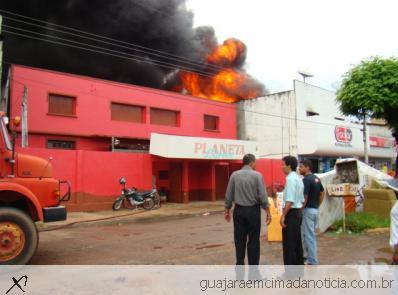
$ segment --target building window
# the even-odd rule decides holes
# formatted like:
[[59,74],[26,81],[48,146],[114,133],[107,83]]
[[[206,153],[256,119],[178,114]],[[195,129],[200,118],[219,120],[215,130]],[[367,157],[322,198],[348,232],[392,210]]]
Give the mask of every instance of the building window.
[[306,111],[306,115],[309,117],[310,116],[319,116],[319,113],[311,111]]
[[208,131],[218,131],[219,129],[219,117],[210,115],[204,115],[204,129]]
[[139,139],[130,139],[118,138],[117,144],[116,142],[113,149],[118,150],[125,150],[141,152],[148,152],[150,147],[150,142],[149,140]]
[[76,114],[76,98],[71,96],[60,95],[56,94],[49,94],[49,101],[48,114],[54,115],[71,116],[75,116]]
[[67,149],[74,150],[75,148],[75,141],[57,140],[47,140],[47,148],[52,149]]
[[111,120],[122,121],[132,122],[139,123],[143,123],[144,121],[144,107],[117,103],[111,103]]
[[180,125],[179,121],[179,117],[180,113],[177,111],[167,110],[163,109],[151,108],[150,114],[151,116],[151,124],[161,125],[177,127]]

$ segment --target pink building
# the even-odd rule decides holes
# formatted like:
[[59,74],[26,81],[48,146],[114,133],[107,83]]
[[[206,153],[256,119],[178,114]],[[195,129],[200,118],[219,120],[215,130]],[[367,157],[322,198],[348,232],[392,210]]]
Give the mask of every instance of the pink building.
[[[121,176],[125,176],[129,185],[148,190],[154,186],[166,192],[169,202],[188,202],[192,200],[214,200],[223,198],[229,176],[233,171],[240,168],[240,160],[245,152],[257,153],[257,143],[237,140],[236,105],[207,100],[165,91],[46,70],[12,65],[10,113],[12,117],[21,115],[21,105],[24,86],[28,88],[28,113],[29,147],[24,151],[44,157],[53,157],[52,163],[56,177],[70,180],[73,188],[73,199],[68,205],[70,210],[88,210],[109,209],[115,197],[120,191],[118,180]],[[263,171],[268,184],[280,178],[280,174],[273,169],[275,164],[262,162],[259,169]]]

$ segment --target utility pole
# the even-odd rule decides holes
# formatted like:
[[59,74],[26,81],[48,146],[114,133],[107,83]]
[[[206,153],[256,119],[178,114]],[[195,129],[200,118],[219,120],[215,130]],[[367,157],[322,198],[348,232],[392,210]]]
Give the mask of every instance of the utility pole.
[[363,119],[363,133],[364,151],[364,160],[367,165],[369,163],[368,154],[368,144],[367,127],[366,116],[366,112],[364,112]]

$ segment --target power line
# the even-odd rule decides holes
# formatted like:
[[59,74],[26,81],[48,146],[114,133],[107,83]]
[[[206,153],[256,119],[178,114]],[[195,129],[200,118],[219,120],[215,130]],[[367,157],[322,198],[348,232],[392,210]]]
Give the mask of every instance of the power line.
[[[125,47],[149,54],[156,55],[166,58],[177,60],[184,60],[191,63],[202,66],[211,67],[215,69],[222,70],[226,68],[221,66],[205,63],[199,63],[193,59],[173,54],[163,51],[157,50],[139,45],[134,43],[131,43],[104,36],[73,28],[52,23],[29,17],[23,15],[0,9],[0,12],[12,15],[42,23],[47,24],[44,28],[60,32],[66,34],[74,35],[83,38],[114,45],[114,46]],[[73,33],[55,29],[50,26],[66,29],[71,31],[80,33],[99,38],[104,39],[105,40],[98,40],[99,39],[92,38],[85,36],[74,34]],[[40,27],[40,25],[20,20],[6,16],[3,16],[3,18],[12,20],[17,22],[24,23]],[[111,43],[104,41],[107,40],[119,43],[121,44],[117,44]],[[127,45],[127,46],[119,45],[122,44]],[[136,49],[138,48],[143,49],[143,50]]]
[[[184,68],[177,65],[170,64],[171,66],[166,65],[164,64],[160,64],[157,62],[149,60],[135,58],[124,56],[122,56],[108,52],[100,51],[102,50],[91,49],[84,47],[65,43],[57,41],[45,39],[15,32],[10,31],[6,30],[3,30],[3,32],[13,35],[15,35],[23,37],[37,40],[65,46],[74,48],[88,51],[107,55],[139,62],[151,64],[166,68],[175,70],[176,69],[182,69],[185,71],[197,73],[197,72],[196,71],[188,70],[184,70]],[[204,74],[198,73],[200,75],[210,77],[214,77],[207,74]]]
[[[197,73],[208,77],[212,77],[216,73],[211,73],[204,71],[195,69],[166,62],[155,60],[148,61],[149,60],[144,59],[140,56],[106,48],[80,42],[59,37],[40,33],[33,31],[7,25],[3,25],[3,27],[10,28],[19,31],[32,34],[55,39],[68,42],[74,44],[85,46],[106,51],[117,54],[121,58],[127,58],[132,59],[138,61],[144,62],[146,61],[159,66],[164,65],[173,67],[173,69],[181,69],[185,71]],[[31,36],[27,35],[21,34],[7,30],[3,30],[4,33],[14,34],[26,37],[31,39]],[[48,41],[53,42],[46,39],[38,39],[35,37],[32,38],[43,41]],[[60,43],[58,44],[67,46],[70,44]]]
[[[3,18],[6,19],[36,27],[40,28],[47,29],[64,34],[93,41],[126,49],[131,50],[149,55],[154,56],[187,64],[201,67],[205,66],[210,69],[220,71],[218,70],[223,70],[226,68],[219,66],[210,64],[202,63],[197,62],[185,61],[181,58],[169,57],[162,54],[152,53],[148,51],[140,49],[135,48],[131,46],[127,46],[114,43],[94,38],[88,37],[73,33],[56,29],[49,27],[36,24],[4,16]],[[7,27],[7,24],[2,26]],[[34,32],[37,33],[39,32]]]

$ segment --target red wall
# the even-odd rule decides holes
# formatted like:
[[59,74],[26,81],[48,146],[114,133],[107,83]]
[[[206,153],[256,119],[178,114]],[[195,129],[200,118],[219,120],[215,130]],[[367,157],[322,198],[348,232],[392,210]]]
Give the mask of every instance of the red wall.
[[[27,86],[28,92],[29,118],[28,122],[30,132],[45,134],[58,134],[74,136],[123,137],[149,139],[151,132],[189,136],[236,139],[237,135],[236,127],[236,106],[232,104],[227,104],[164,91],[124,84],[81,76],[19,66],[12,66],[11,93],[11,116],[21,115],[20,109],[23,91],[23,85]],[[139,123],[111,121],[110,102],[118,102],[146,106],[146,124]],[[68,117],[48,115],[48,93],[75,96],[77,100],[76,111],[76,117]],[[163,108],[180,111],[181,127],[173,127],[154,125],[149,124],[150,120],[150,114],[149,107]],[[204,114],[219,116],[220,128],[219,132],[204,131]]]
[[280,184],[284,185],[285,183],[285,177],[287,177],[283,174],[282,167],[282,162],[281,160],[271,159],[259,159],[256,161],[257,165],[256,170],[262,174],[264,178],[265,184],[267,188],[272,187],[270,186]]
[[119,153],[73,150],[75,151],[29,148],[24,149],[18,149],[19,152],[25,153],[44,158],[52,157],[53,175],[56,179],[70,181],[72,188],[73,196],[71,201],[66,205],[74,210],[92,210],[109,209],[116,195],[120,195],[121,187],[119,180],[122,176],[126,178],[128,186],[134,186],[142,190],[148,190],[152,188],[152,159],[150,155],[146,154]]
[[[157,170],[169,170],[167,161],[156,161],[156,157],[146,154],[99,152],[95,151],[43,149],[33,148],[24,148],[17,151],[47,159],[52,156],[53,176],[57,179],[70,181],[74,195],[72,199],[67,205],[71,210],[94,210],[109,209],[116,195],[120,194],[121,187],[118,181],[122,176],[126,178],[128,187],[134,186],[141,190],[148,190],[152,188],[152,175],[157,176]],[[199,195],[209,195],[213,185],[212,181],[212,161],[203,162],[189,161],[189,190],[192,194],[192,199],[199,199]],[[257,171],[262,173],[267,187],[279,183],[284,184],[285,178],[281,170],[282,164],[280,160],[259,159],[257,163]],[[157,187],[169,187],[168,183],[163,183],[158,180]],[[237,164],[237,168],[242,166]]]

